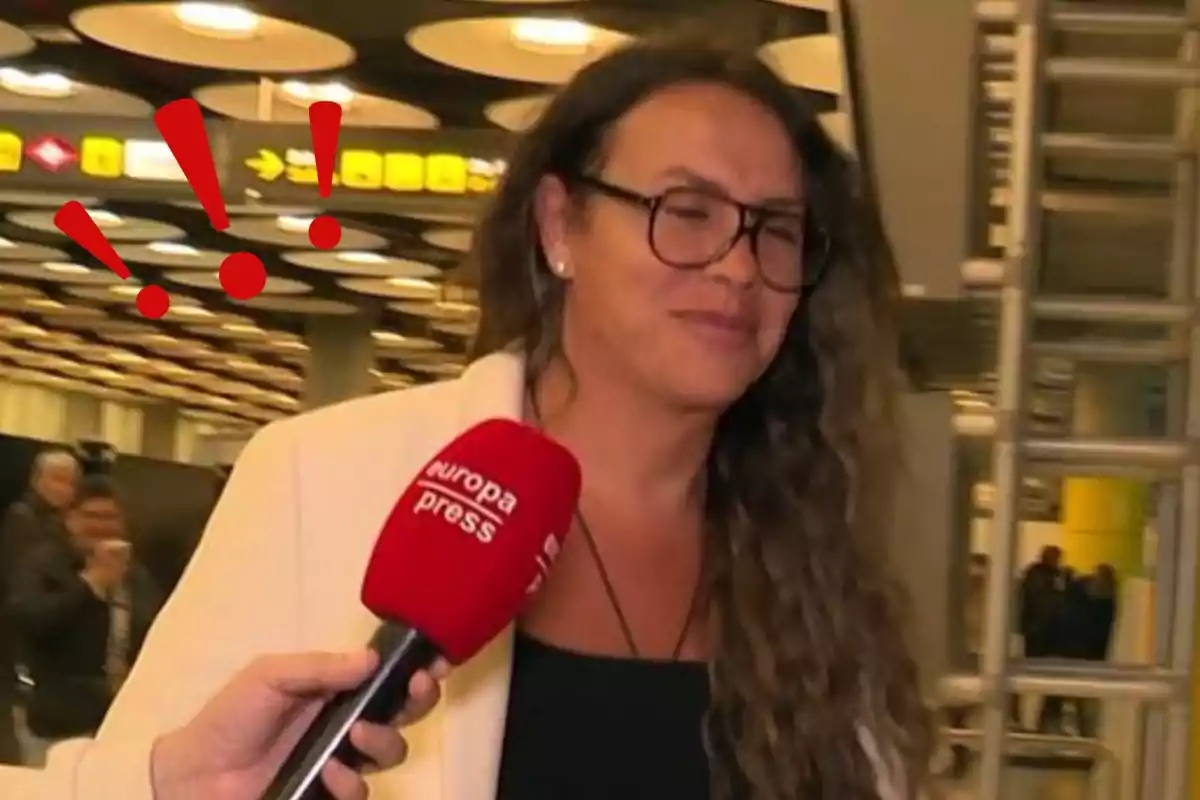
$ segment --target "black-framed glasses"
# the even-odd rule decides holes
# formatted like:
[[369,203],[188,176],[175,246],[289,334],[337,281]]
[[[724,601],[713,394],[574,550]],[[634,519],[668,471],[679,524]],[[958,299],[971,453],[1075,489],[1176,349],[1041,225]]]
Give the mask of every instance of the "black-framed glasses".
[[679,269],[702,269],[725,257],[747,235],[760,275],[765,285],[777,291],[800,294],[816,285],[830,260],[830,243],[826,232],[805,213],[798,210],[780,209],[742,203],[713,191],[687,186],[674,187],[655,195],[646,195],[592,176],[577,177],[575,182],[608,197],[645,209],[648,213],[648,241],[653,254],[668,266]]

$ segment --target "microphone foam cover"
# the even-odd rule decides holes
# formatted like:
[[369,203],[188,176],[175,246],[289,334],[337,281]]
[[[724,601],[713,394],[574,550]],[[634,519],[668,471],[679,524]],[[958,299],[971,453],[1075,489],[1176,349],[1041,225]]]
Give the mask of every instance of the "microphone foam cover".
[[380,618],[405,623],[428,637],[452,663],[458,664],[474,655],[513,621],[543,580],[571,524],[581,489],[580,467],[572,454],[531,427],[511,420],[495,419],[482,422],[456,438],[422,469],[390,514],[371,556],[362,591],[363,604]]

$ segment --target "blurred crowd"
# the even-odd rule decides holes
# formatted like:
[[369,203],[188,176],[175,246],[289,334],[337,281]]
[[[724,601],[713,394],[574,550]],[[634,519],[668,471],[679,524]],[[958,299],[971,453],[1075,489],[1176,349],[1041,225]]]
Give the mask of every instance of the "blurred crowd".
[[69,450],[50,449],[37,455],[26,493],[6,510],[0,525],[0,752],[0,763],[42,765],[47,749],[57,741],[94,734],[124,680],[163,601],[162,592],[132,550],[122,498],[103,470],[90,470],[88,462]]
[[[1039,559],[1028,567],[1022,577],[1019,594],[1018,622],[1025,659],[1073,659],[1103,662],[1109,658],[1117,612],[1117,577],[1115,569],[1109,564],[1100,563],[1092,574],[1080,574],[1064,564],[1064,553],[1058,546],[1046,546],[1041,552]],[[1096,736],[1097,702],[1083,698],[1071,699],[1052,696],[1044,698],[1036,715],[1035,726],[1040,733],[1074,733],[1089,737]],[[1075,714],[1069,721],[1065,714],[1068,705]],[[1023,727],[1023,721],[1017,708],[1015,722]]]
[[[1109,658],[1117,613],[1117,573],[1111,565],[1102,563],[1091,573],[1081,574],[1065,564],[1062,548],[1047,545],[1021,575],[1016,595],[1014,655],[1030,659],[1061,659],[1104,661]],[[1018,729],[1033,729],[1041,733],[1095,736],[1097,720],[1096,705],[1085,699],[1050,696],[1037,701],[1030,726],[1024,703],[1018,697],[1012,700],[1012,724]],[[966,606],[966,637],[970,654],[977,659],[982,647],[987,581],[991,562],[985,554],[973,554],[970,563],[968,596]]]

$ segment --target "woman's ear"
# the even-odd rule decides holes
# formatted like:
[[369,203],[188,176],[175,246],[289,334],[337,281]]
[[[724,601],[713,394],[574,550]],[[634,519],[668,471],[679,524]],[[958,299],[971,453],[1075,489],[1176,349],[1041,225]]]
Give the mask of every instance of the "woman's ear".
[[541,179],[535,193],[534,210],[541,248],[547,263],[556,274],[563,278],[569,266],[569,249],[567,245],[567,233],[570,209],[570,198],[567,188],[561,179],[552,175],[547,175]]

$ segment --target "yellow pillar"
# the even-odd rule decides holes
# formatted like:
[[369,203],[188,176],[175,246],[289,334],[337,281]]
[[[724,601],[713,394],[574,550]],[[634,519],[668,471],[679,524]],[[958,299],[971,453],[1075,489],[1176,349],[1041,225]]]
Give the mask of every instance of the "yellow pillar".
[[1141,573],[1143,562],[1143,534],[1146,517],[1148,487],[1142,482],[1113,478],[1073,477],[1064,480],[1062,496],[1062,545],[1065,563],[1081,573],[1093,572],[1100,563],[1111,564],[1122,578]]
[[[1149,487],[1143,482],[1124,479],[1081,476],[1066,478],[1063,483],[1061,512],[1062,542],[1065,563],[1081,572],[1089,572],[1102,563],[1112,564],[1120,578],[1140,574],[1143,569],[1143,543]],[[1146,400],[1148,381],[1131,369],[1106,367],[1098,365],[1080,365],[1076,378],[1072,423],[1075,435],[1089,437],[1150,436]]]

